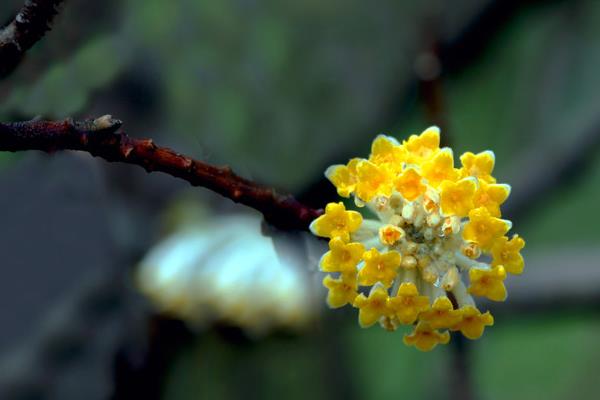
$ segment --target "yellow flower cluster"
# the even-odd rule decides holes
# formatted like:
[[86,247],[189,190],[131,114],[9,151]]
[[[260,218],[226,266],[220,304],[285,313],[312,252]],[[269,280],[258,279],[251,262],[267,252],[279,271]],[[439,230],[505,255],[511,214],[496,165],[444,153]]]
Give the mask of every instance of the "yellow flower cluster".
[[320,269],[327,274],[322,283],[329,290],[327,300],[329,307],[336,308],[349,304],[359,309],[359,325],[368,327],[378,322],[385,329],[394,330],[401,325],[414,325],[413,332],[404,336],[404,342],[426,352],[450,341],[449,331],[459,331],[468,339],[477,339],[494,321],[491,313],[478,310],[472,296],[482,296],[495,301],[503,301],[506,297],[505,279],[507,273],[521,274],[524,264],[520,251],[524,246],[524,240],[515,234],[509,239],[506,235],[512,223],[501,218],[500,206],[508,197],[511,188],[505,184],[498,184],[492,174],[495,159],[491,150],[475,154],[468,152],[460,156],[461,168],[455,167],[452,149],[439,147],[440,139],[438,127],[430,127],[420,135],[413,135],[401,144],[389,136],[380,135],[375,139],[368,159],[353,158],[345,165],[332,165],[325,173],[342,197],[354,196],[356,206],[369,208],[378,219],[364,219],[359,212],[347,210],[342,202],[328,204],[323,215],[312,222],[310,229],[317,236],[329,238],[329,251],[320,259]]

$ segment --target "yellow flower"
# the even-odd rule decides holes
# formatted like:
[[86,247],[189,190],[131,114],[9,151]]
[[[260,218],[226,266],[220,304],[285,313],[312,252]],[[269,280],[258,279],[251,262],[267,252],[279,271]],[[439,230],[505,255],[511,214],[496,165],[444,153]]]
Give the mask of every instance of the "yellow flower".
[[501,217],[500,206],[508,197],[510,193],[510,186],[505,184],[490,184],[480,180],[479,187],[476,191],[474,197],[474,207],[486,207],[492,217]]
[[325,213],[313,221],[310,226],[311,232],[317,236],[330,238],[339,237],[346,242],[349,240],[350,233],[355,232],[360,226],[362,222],[362,218],[361,214],[355,211],[347,211],[343,203],[339,202],[340,203],[330,203],[326,206]]
[[410,335],[405,335],[403,340],[406,345],[411,345],[422,351],[430,351],[438,344],[448,344],[451,335],[446,331],[442,333],[432,328],[428,323],[422,321],[417,324],[414,330]]
[[440,186],[440,203],[442,212],[448,216],[455,215],[461,217],[467,216],[469,212],[473,207],[473,199],[476,189],[476,182],[471,178],[465,178],[457,182],[449,181],[444,181]]
[[427,322],[434,329],[451,327],[459,322],[462,318],[460,310],[455,310],[450,300],[445,296],[441,296],[436,299],[430,309],[421,313],[420,318],[421,320]]
[[413,168],[406,168],[396,179],[394,183],[396,189],[405,199],[409,201],[413,201],[426,192],[427,186],[422,182],[422,178],[418,172]]
[[386,253],[381,253],[375,248],[372,249],[364,253],[363,257],[365,264],[359,272],[359,285],[370,286],[378,282],[382,283],[384,286],[389,287],[397,274],[397,270],[401,264],[401,255],[396,251],[390,251]]
[[403,229],[396,226],[388,224],[384,226],[379,229],[379,239],[381,243],[386,245],[391,246],[395,244],[405,236],[405,233]]
[[452,150],[448,148],[444,148],[437,153],[422,165],[422,176],[427,179],[428,183],[436,189],[445,180],[449,180],[454,181],[459,177],[458,172],[454,167],[453,155]]
[[365,249],[364,245],[360,243],[345,243],[340,237],[336,237],[330,240],[329,245],[330,251],[326,253],[321,259],[320,264],[321,271],[328,272],[356,273],[356,266],[361,259]]
[[411,282],[405,282],[400,285],[396,296],[388,299],[388,307],[401,324],[410,324],[414,323],[420,313],[428,309],[429,307],[429,298],[426,296],[420,296],[415,284]]
[[361,327],[367,327],[371,326],[379,320],[380,318],[389,314],[389,310],[387,306],[388,294],[387,290],[379,285],[375,285],[367,298],[363,294],[359,294],[354,301],[354,306],[359,308],[359,323]]
[[323,285],[329,289],[327,299],[327,303],[330,308],[338,308],[348,304],[352,304],[357,296],[357,284],[355,276],[343,275],[336,279],[328,275],[323,279]]
[[[353,195],[358,207],[364,206],[370,216],[363,220],[345,209],[342,204],[329,204],[324,215],[311,224],[312,233],[331,238],[330,249],[320,260],[321,271],[341,274],[339,278],[326,277],[326,286],[330,287],[327,304],[336,307],[351,302],[359,309],[359,323],[364,327],[379,323],[383,329],[394,331],[402,325],[417,324],[413,333],[404,337],[405,343],[428,351],[438,344],[449,342],[449,333],[437,329],[453,329],[472,339],[480,337],[486,327],[494,322],[489,312],[480,313],[473,296],[484,296],[497,301],[506,299],[505,272],[520,273],[524,267],[520,252],[525,242],[517,235],[510,240],[505,236],[512,226],[512,222],[501,219],[500,207],[510,194],[510,185],[496,184],[492,174],[495,158],[491,151],[463,154],[460,169],[455,168],[452,150],[448,148],[439,149],[440,135],[438,127],[431,127],[419,135],[413,135],[401,144],[389,136],[379,135],[373,142],[369,159],[352,159],[347,166],[333,166],[325,172],[342,196]],[[370,287],[370,294],[357,294],[357,286]],[[471,285],[465,278],[468,273]]]
[[471,284],[468,292],[476,296],[483,296],[495,301],[504,301],[508,295],[503,281],[506,279],[506,272],[503,266],[499,265],[489,269],[485,269],[471,268],[469,271],[469,276]]
[[395,139],[385,135],[378,135],[372,144],[370,158],[369,156],[369,161],[379,166],[384,166],[389,168],[398,173],[402,168],[402,164],[406,158],[406,150]]
[[408,140],[403,143],[408,152],[407,162],[414,164],[418,164],[430,157],[439,150],[440,138],[440,132],[438,127],[432,126],[424,131],[419,135],[411,135]]
[[374,197],[380,195],[387,196],[391,196],[392,186],[392,175],[388,168],[384,166],[379,166],[367,160],[364,160],[359,162],[357,166],[358,180],[356,187],[356,195],[362,200],[366,202],[370,201]]
[[495,242],[505,235],[510,228],[510,222],[491,216],[488,210],[484,207],[480,207],[469,212],[469,221],[464,228],[463,237],[465,240],[477,243],[482,250],[489,250]]
[[523,249],[525,242],[522,238],[517,235],[513,235],[512,239],[509,241],[507,237],[503,237],[496,241],[491,251],[493,257],[492,266],[502,265],[508,273],[515,274],[521,274],[524,267],[524,260],[519,251]]
[[460,331],[466,337],[473,340],[479,338],[483,333],[485,326],[492,326],[494,322],[493,316],[488,312],[483,314],[474,306],[469,305],[461,308],[462,316],[462,320],[452,327],[451,330],[456,331]]
[[491,175],[495,162],[495,156],[493,152],[488,150],[477,154],[470,152],[464,153],[460,158],[463,167],[461,170],[462,176],[472,176],[484,181],[491,183],[496,182],[496,179]]
[[347,165],[335,165],[331,166],[325,171],[325,175],[332,183],[336,187],[338,194],[343,197],[349,197],[350,195],[355,189],[357,181],[357,173],[356,168],[360,159],[355,158],[350,160]]

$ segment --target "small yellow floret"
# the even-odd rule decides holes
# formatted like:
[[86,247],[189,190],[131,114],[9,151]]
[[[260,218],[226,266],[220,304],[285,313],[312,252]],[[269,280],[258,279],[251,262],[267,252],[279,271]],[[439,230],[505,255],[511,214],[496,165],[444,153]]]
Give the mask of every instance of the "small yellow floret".
[[469,212],[469,222],[465,225],[463,233],[463,239],[477,243],[480,248],[485,251],[489,250],[495,242],[505,235],[510,228],[510,222],[491,216],[488,210],[484,207],[480,207]]
[[389,315],[389,310],[387,306],[388,296],[387,290],[381,286],[374,286],[368,297],[365,297],[363,293],[357,296],[354,301],[354,306],[359,308],[359,325],[364,328],[371,326],[378,321],[381,317]]
[[323,280],[323,285],[329,289],[327,299],[328,306],[332,308],[338,308],[348,304],[352,304],[357,296],[357,283],[355,277],[348,275],[343,275],[336,279],[332,278],[329,274]]
[[485,326],[492,326],[494,322],[494,318],[489,312],[489,311],[483,314],[475,307],[469,305],[461,308],[462,316],[462,320],[450,329],[454,331],[460,331],[466,337],[473,340],[479,338],[483,334]]
[[439,192],[435,190],[430,188],[426,192],[423,197],[423,204],[424,210],[428,213],[437,213],[439,210]]
[[397,274],[397,270],[401,264],[401,255],[396,251],[391,251],[384,253],[380,253],[377,249],[373,248],[363,254],[363,259],[365,263],[364,267],[359,272],[359,285],[370,286],[378,282],[382,283],[385,287],[389,287]]
[[502,265],[508,273],[515,274],[521,274],[524,267],[524,261],[520,251],[525,245],[525,241],[517,235],[513,235],[512,239],[509,241],[507,237],[503,237],[496,241],[491,251],[493,257],[492,266]]
[[465,217],[473,207],[473,199],[477,186],[473,178],[466,178],[457,182],[449,181],[444,181],[440,186],[440,203],[442,212],[448,216],[455,215],[461,217]]
[[422,182],[422,178],[418,172],[413,168],[408,168],[399,175],[396,179],[394,183],[396,188],[405,199],[409,201],[413,201],[426,192],[427,186]]
[[459,176],[458,171],[454,167],[453,155],[452,150],[448,148],[444,148],[432,157],[422,165],[422,176],[427,179],[428,183],[436,189],[443,181],[448,180],[455,181]]
[[432,328],[428,323],[422,321],[417,324],[414,330],[410,335],[405,335],[403,340],[406,345],[412,345],[422,351],[430,351],[438,344],[447,344],[450,339],[450,334],[446,331],[442,333]]
[[474,197],[474,207],[483,207],[487,208],[491,216],[496,217],[501,217],[500,206],[508,197],[510,193],[510,186],[505,184],[489,184],[484,181],[480,181],[479,187],[476,191]]
[[395,173],[399,172],[402,168],[403,163],[406,158],[406,150],[395,139],[385,135],[378,135],[372,144],[369,160],[376,165],[388,167]]
[[325,213],[313,221],[310,225],[311,232],[317,236],[330,238],[339,237],[346,242],[349,240],[350,233],[355,232],[360,226],[362,222],[362,218],[361,214],[355,211],[347,211],[343,203],[339,202],[340,203],[330,203],[326,206]]
[[356,187],[356,195],[362,200],[366,202],[370,201],[374,197],[380,195],[390,197],[392,190],[393,176],[391,171],[386,165],[379,166],[367,160],[363,160],[358,163],[357,167],[358,181]]
[[360,243],[345,243],[340,237],[336,237],[330,240],[329,245],[330,251],[326,253],[321,259],[320,264],[321,271],[327,272],[356,273],[356,267],[361,259],[365,249],[364,245]]
[[467,257],[471,258],[472,259],[476,259],[480,257],[481,255],[481,250],[477,244],[473,242],[467,241],[465,241],[463,245],[461,247],[461,253]]
[[455,310],[450,300],[445,296],[441,296],[436,299],[430,309],[421,313],[420,318],[423,321],[428,322],[433,329],[444,328],[448,328],[458,323],[462,318],[460,310]]
[[406,235],[403,229],[399,227],[394,225],[389,224],[384,226],[379,229],[379,238],[381,243],[388,246],[392,246]]
[[463,167],[461,170],[462,176],[472,176],[484,181],[491,183],[494,183],[496,180],[491,174],[493,170],[495,162],[495,156],[493,152],[488,150],[477,154],[470,152],[464,153],[460,158]]
[[419,135],[411,135],[408,140],[403,143],[408,152],[407,162],[414,164],[419,164],[434,154],[439,150],[440,138],[440,131],[438,127],[432,126],[425,130]]
[[360,159],[358,158],[354,158],[346,165],[335,165],[331,166],[325,171],[325,175],[332,183],[336,188],[339,195],[343,197],[349,197],[350,195],[355,189],[357,181],[357,174],[356,167]]
[[395,297],[390,297],[388,301],[388,307],[401,324],[410,324],[414,323],[420,313],[428,309],[429,307],[429,298],[426,296],[420,296],[415,284],[411,282],[405,282],[401,284]]
[[473,295],[486,297],[494,301],[505,301],[507,294],[504,282],[507,273],[502,265],[496,266],[491,269],[484,269],[472,268],[469,270],[470,286],[468,290]]

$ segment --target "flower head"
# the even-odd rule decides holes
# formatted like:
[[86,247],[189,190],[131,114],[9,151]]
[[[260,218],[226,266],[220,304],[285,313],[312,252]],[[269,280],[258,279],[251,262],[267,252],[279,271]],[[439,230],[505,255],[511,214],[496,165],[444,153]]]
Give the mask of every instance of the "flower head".
[[449,343],[449,330],[460,332],[469,339],[477,339],[494,321],[490,313],[478,310],[473,296],[480,296],[501,302],[506,298],[505,273],[520,274],[523,268],[523,259],[520,252],[524,245],[523,239],[515,234],[510,241],[506,234],[511,229],[512,223],[501,218],[500,207],[510,193],[509,185],[498,184],[492,174],[495,161],[493,152],[465,153],[460,157],[462,168],[455,167],[452,149],[440,147],[439,128],[431,127],[419,135],[413,135],[402,143],[380,134],[373,143],[368,159],[352,159],[348,164],[330,167],[325,174],[343,196],[354,196],[357,207],[366,206],[377,218],[363,219],[357,212],[346,210],[342,203],[329,203],[324,214],[311,224],[312,233],[330,239],[330,250],[321,259],[321,270],[328,273],[323,282],[329,290],[327,301],[332,308],[350,304],[359,309],[359,324],[366,328],[378,322],[385,329],[394,330],[403,325],[415,325],[413,332],[404,337],[404,343],[428,352],[438,344]]
[[[150,249],[134,271],[135,284],[159,312],[181,320],[194,329],[203,329],[213,324],[226,323],[239,328],[252,336],[265,334],[282,328],[295,330],[308,328],[317,315],[319,301],[315,298],[312,280],[305,267],[304,260],[293,251],[293,244],[283,237],[276,250],[271,238],[261,234],[261,218],[257,215],[233,215],[216,218],[196,217],[199,213],[205,211],[198,203],[178,200],[168,213],[171,232]],[[353,287],[347,292],[340,287],[331,300],[331,304],[343,305],[342,298],[346,298],[351,304],[357,294],[356,278]],[[181,214],[173,220],[172,215],[174,210]]]

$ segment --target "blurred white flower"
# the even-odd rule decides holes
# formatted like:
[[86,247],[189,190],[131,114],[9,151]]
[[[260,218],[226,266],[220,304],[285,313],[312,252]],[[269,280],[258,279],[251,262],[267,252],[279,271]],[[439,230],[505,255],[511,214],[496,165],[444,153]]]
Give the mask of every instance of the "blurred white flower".
[[136,280],[141,291],[148,296],[159,310],[198,326],[220,321],[240,327],[253,334],[260,334],[274,328],[300,329],[314,317],[318,307],[315,298],[316,287],[310,273],[306,268],[306,260],[301,260],[292,247],[292,243],[283,243],[276,251],[272,239],[261,234],[260,217],[251,215],[219,216],[217,218],[192,225],[187,224],[167,237],[148,252],[137,269]]

